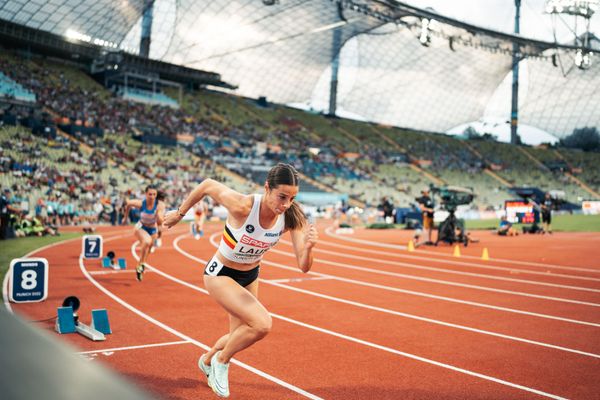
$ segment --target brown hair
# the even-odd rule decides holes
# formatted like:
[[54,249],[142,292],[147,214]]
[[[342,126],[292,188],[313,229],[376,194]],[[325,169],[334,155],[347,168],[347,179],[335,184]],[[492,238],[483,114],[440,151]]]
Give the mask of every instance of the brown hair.
[[[281,185],[299,186],[299,178],[298,173],[294,167],[288,164],[278,163],[269,172],[267,176],[266,181],[270,189],[274,189]],[[300,206],[296,201],[292,201],[291,206],[286,210],[284,215],[285,219],[285,229],[294,230],[301,228],[306,224],[306,217]]]

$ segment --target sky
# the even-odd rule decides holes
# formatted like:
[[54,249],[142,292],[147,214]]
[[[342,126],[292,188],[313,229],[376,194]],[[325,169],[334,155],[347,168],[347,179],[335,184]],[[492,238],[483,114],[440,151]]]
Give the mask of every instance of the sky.
[[[476,25],[508,33],[514,32],[515,1],[511,0],[400,0],[404,2],[422,8],[430,7],[441,14]],[[553,42],[554,25],[560,42],[567,40],[572,40],[573,34],[568,30],[574,26],[574,17],[554,18],[557,22],[553,25],[553,17],[545,13],[546,0],[521,0],[521,35],[526,37]],[[600,9],[591,18],[591,31],[596,33],[596,36],[600,36]]]

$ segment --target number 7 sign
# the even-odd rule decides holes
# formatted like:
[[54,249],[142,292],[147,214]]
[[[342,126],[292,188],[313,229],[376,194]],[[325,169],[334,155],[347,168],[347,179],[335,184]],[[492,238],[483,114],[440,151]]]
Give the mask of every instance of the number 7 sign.
[[82,254],[85,259],[96,259],[101,258],[102,252],[102,236],[98,235],[84,235],[82,242]]

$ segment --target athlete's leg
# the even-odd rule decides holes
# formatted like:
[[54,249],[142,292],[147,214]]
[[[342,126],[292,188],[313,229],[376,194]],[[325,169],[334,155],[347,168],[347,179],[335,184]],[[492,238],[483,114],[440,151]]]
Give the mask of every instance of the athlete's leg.
[[[229,277],[204,275],[205,287],[213,298],[231,315],[237,319],[232,321],[234,324],[227,338],[223,337],[217,341],[219,345],[224,345],[219,355],[218,362],[227,363],[237,353],[263,338],[270,332],[272,324],[271,316],[251,291],[257,289],[258,281],[253,282],[247,289],[242,287]],[[253,284],[257,286],[252,288]]]
[[[230,327],[229,332],[218,339],[210,350],[206,354],[204,358],[206,365],[210,365],[210,361],[215,353],[220,350],[224,348],[229,338],[230,334],[243,324],[242,320],[230,314],[229,315]],[[249,291],[255,298],[258,298],[258,278],[255,281],[248,285],[245,289]]]
[[204,235],[203,228],[205,220],[205,214],[203,213],[200,217],[198,223],[197,233],[202,237]]
[[153,242],[153,238],[143,229],[135,229],[135,235],[138,240],[140,244],[140,258],[139,263],[141,264],[145,263],[148,254],[151,246]]

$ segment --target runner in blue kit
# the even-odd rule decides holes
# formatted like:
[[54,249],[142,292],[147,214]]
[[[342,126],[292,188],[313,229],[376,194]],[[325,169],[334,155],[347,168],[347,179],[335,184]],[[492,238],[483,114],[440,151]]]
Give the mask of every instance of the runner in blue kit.
[[165,216],[164,226],[170,228],[179,222],[191,207],[208,195],[228,210],[228,216],[217,252],[204,267],[204,284],[209,293],[229,314],[229,332],[217,340],[213,347],[199,358],[198,366],[207,377],[209,386],[220,397],[229,397],[228,368],[230,359],[237,353],[265,337],[271,329],[272,323],[270,314],[258,300],[258,285],[259,265],[265,253],[276,244],[285,232],[290,232],[291,240],[299,269],[305,273],[309,271],[313,262],[312,250],[318,239],[317,229],[308,222],[300,206],[294,200],[298,192],[298,173],[291,165],[279,163],[269,171],[264,187],[265,194],[243,195],[212,179],[205,180],[190,193],[178,210],[169,212]]
[[139,262],[136,268],[136,278],[141,281],[144,273],[146,260],[158,235],[158,226],[162,225],[164,214],[165,206],[163,202],[157,199],[158,189],[151,185],[145,188],[145,200],[136,200],[126,199],[123,224],[127,224],[130,208],[136,208],[140,210],[140,218],[135,227],[134,234],[140,244],[140,257]]

